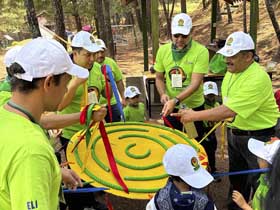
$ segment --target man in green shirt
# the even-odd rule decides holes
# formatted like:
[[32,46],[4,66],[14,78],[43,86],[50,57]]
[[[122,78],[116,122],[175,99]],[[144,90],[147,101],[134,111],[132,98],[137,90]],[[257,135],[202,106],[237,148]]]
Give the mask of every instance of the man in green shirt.
[[[250,137],[254,137],[262,141],[267,141],[274,135],[279,113],[273,93],[271,81],[267,73],[261,68],[259,64],[254,61],[255,46],[251,36],[243,32],[234,32],[227,38],[225,46],[217,52],[226,57],[227,65],[228,70],[223,80],[222,89],[223,104],[215,108],[203,111],[184,110],[177,114],[171,114],[174,116],[181,117],[181,122],[185,123],[191,121],[204,120],[217,121],[224,120],[228,118],[233,118],[228,125],[228,139],[229,171],[238,171],[258,168],[257,158],[246,148]],[[239,191],[244,197],[248,201],[250,194],[251,188],[256,189],[257,185],[258,174],[249,174],[251,175],[234,176],[230,176],[230,183],[231,185],[229,195],[235,190]],[[240,209],[232,201],[230,195],[229,197],[230,201],[229,209]]]
[[61,183],[61,170],[47,135],[38,123],[43,112],[48,111],[55,111],[67,89],[67,85],[72,75],[84,78],[88,76],[88,72],[84,69],[73,64],[63,46],[58,41],[41,38],[37,38],[25,45],[18,54],[15,61],[10,67],[9,71],[11,78],[11,84],[12,96],[9,102],[0,108],[0,133],[1,131],[0,146],[1,151],[0,158],[1,163],[0,174],[0,209],[10,210],[35,209],[40,209],[51,210],[58,209],[59,197],[59,191]]
[[[170,113],[177,112],[181,105],[182,106],[196,110],[204,110],[204,105],[203,87],[202,87],[204,75],[208,73],[208,68],[209,54],[207,49],[202,45],[192,39],[191,31],[192,27],[192,20],[186,13],[181,13],[174,16],[172,20],[172,26],[171,30],[172,34],[172,42],[164,45],[160,47],[157,53],[156,60],[154,67],[156,71],[156,86],[160,96],[161,102],[164,106],[162,110],[162,113],[175,129],[182,130],[183,125],[177,118],[170,116]],[[203,134],[203,121],[194,122],[199,136],[198,138],[201,139]]]
[[[123,104],[125,104],[124,89],[123,78],[122,73],[117,64],[113,59],[106,56],[106,46],[103,40],[101,39],[96,39],[96,44],[102,49],[97,52],[96,59],[97,62],[95,62],[92,71],[97,72],[101,72],[101,66],[105,64],[106,65],[110,66],[119,93],[121,97],[122,103]],[[113,94],[109,94],[111,95],[110,100],[112,115],[112,122],[116,122],[121,121],[121,115],[118,109],[117,102],[115,97]],[[107,98],[107,94],[106,96],[101,96],[100,99],[100,104],[108,104]],[[106,123],[107,122],[111,122],[110,121],[108,106],[107,105],[107,114],[105,118]],[[105,87],[105,80],[104,75],[102,78],[102,82]],[[96,77],[92,78],[96,80]]]

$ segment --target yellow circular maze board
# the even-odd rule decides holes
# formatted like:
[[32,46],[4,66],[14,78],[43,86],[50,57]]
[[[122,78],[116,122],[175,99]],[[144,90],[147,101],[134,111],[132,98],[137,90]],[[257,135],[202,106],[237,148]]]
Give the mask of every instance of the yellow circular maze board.
[[200,161],[203,166],[207,168],[208,160],[204,148],[193,139],[189,139],[185,133],[163,126],[153,124],[134,122],[120,122],[116,123],[109,123],[105,125],[108,136],[119,172],[122,178],[129,190],[129,193],[124,192],[121,187],[115,179],[111,171],[103,141],[98,129],[93,134],[93,143],[85,166],[82,160],[85,160],[86,148],[86,142],[84,138],[74,150],[74,147],[80,135],[80,132],[76,133],[72,138],[67,148],[67,160],[74,163],[69,165],[84,181],[89,182],[96,187],[105,187],[110,189],[107,192],[120,196],[133,199],[149,199],[161,188],[165,185],[168,177],[162,164],[162,159],[164,154],[168,148],[178,143],[190,145],[198,151]]

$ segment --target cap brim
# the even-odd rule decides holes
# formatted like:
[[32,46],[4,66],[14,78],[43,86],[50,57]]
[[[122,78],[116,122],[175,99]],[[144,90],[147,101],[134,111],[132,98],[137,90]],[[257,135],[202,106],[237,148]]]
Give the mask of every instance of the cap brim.
[[104,51],[103,50],[100,46],[96,45],[93,44],[93,45],[85,47],[83,48],[90,52],[95,53],[100,51]]
[[226,57],[230,57],[236,55],[239,51],[240,53],[240,50],[231,48],[229,47],[224,47],[222,48],[218,51],[216,52],[223,55]]
[[188,29],[180,27],[175,27],[177,28],[173,28],[172,31],[172,35],[176,34],[180,34],[187,35],[190,33],[190,29]]
[[218,92],[214,90],[205,90],[204,92],[204,96],[205,95],[211,94],[218,95]]
[[187,184],[193,187],[198,189],[203,188],[213,181],[214,178],[212,177],[210,173],[208,173],[201,165],[197,172],[193,174],[188,176],[180,176],[180,178],[184,180]]
[[248,147],[249,151],[253,153],[255,155],[265,160],[266,160],[265,153],[264,155],[265,147],[264,149],[265,145],[264,142],[257,140],[253,138],[250,138],[248,142]]
[[88,78],[89,74],[89,71],[85,68],[79,66],[75,64],[73,64],[71,69],[68,71],[66,73],[76,77],[81,78],[83,79]]

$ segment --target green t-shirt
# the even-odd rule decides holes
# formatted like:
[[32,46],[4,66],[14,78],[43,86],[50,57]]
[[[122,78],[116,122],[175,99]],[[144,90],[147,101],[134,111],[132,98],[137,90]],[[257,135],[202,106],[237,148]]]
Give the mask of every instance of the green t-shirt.
[[[92,71],[95,72],[101,72],[101,66],[105,64],[110,66],[111,70],[112,70],[113,76],[116,82],[117,82],[123,79],[122,77],[122,73],[117,64],[112,58],[106,57],[103,63],[99,64],[96,61],[94,64]],[[112,92],[111,100],[110,98],[110,103],[111,105],[115,105],[117,103],[115,97]],[[100,104],[107,104],[107,99],[101,95],[100,100]],[[102,82],[104,89],[105,87],[105,79],[103,75],[102,76]],[[96,79],[98,78],[93,78]]]
[[144,104],[140,102],[138,107],[126,106],[123,110],[125,118],[126,122],[127,121],[144,122],[145,118],[145,113]]
[[8,111],[1,107],[0,108],[0,120],[1,118],[0,131],[1,135],[0,142],[0,160],[1,164],[0,171],[0,210],[19,210],[30,209],[55,210],[58,208],[59,200],[59,191],[61,183],[61,171],[53,149],[43,130],[41,129],[39,125],[33,123],[29,120],[17,114]]
[[264,200],[269,189],[269,188],[268,184],[266,180],[266,175],[262,173],[259,179],[259,185],[254,195],[253,199],[252,206],[254,210],[261,210],[263,209],[260,202]]
[[[176,97],[176,96],[190,85],[191,81],[192,73],[196,73],[207,74],[208,72],[209,54],[207,49],[202,45],[195,41],[192,41],[191,47],[184,57],[178,62],[176,62],[173,60],[171,47],[172,43],[166,44],[160,47],[157,53],[156,60],[154,68],[157,72],[165,73],[166,85],[167,95],[172,98]],[[191,95],[180,103],[185,105],[190,108],[194,108],[200,106],[204,103],[203,88],[202,83],[199,88]],[[171,83],[172,85],[171,76],[171,70],[179,67],[182,71],[183,77],[187,79],[183,80],[182,88],[172,88]]]
[[277,107],[273,92],[272,85],[271,81],[268,74],[260,67],[260,65],[255,62],[244,71],[239,73],[233,73],[227,72],[223,80],[222,85],[222,90],[223,104],[237,114],[233,122],[228,125],[231,127],[235,127],[242,130],[259,130],[275,126],[279,115],[278,107]]
[[[80,85],[77,89],[74,97],[73,98],[71,103],[60,112],[61,114],[65,114],[76,113],[81,111],[81,103],[83,95],[84,89],[83,85]],[[71,139],[71,138],[74,134],[82,129],[83,129],[84,126],[79,123],[77,123],[70,126],[64,128],[62,132],[62,136],[67,139]],[[94,73],[90,71],[89,77],[87,81],[88,87],[95,87],[98,89],[99,93],[102,91],[102,87],[101,80],[93,80],[92,77],[96,77],[99,75],[92,74]],[[99,76],[101,75],[100,73]]]

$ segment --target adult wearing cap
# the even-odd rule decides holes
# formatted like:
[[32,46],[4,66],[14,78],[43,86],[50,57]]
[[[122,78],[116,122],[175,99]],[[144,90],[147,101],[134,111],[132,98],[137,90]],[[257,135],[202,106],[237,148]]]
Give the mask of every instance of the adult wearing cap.
[[[89,103],[96,103],[99,101],[97,99],[98,95],[102,94],[103,88],[104,87],[101,82],[101,80],[91,80],[92,74],[93,73],[89,73],[89,78],[84,79],[73,77],[68,86],[68,90],[59,106],[60,114],[66,114],[80,112],[82,106],[86,105],[85,98],[88,98]],[[84,68],[88,69],[88,73],[90,71],[95,61],[96,52],[100,50],[99,46],[95,44],[94,37],[90,33],[83,31],[79,31],[74,37],[71,44],[72,49],[72,53],[71,57],[74,63]],[[72,210],[72,209],[76,210],[83,209],[87,206],[91,206],[96,204],[93,193],[85,193],[81,194],[70,194],[64,195],[69,209]],[[82,126],[79,122],[63,128],[62,133],[60,140],[66,153],[67,144],[75,133],[83,129],[83,125]],[[86,86],[92,90],[89,94]],[[67,207],[61,206],[61,210]],[[102,76],[101,71],[98,77]],[[91,98],[95,100],[90,101]]]
[[0,198],[0,209],[33,209],[37,208],[49,210],[57,209],[59,201],[59,191],[61,183],[61,170],[48,137],[44,131],[38,123],[43,112],[48,111],[56,111],[61,100],[67,89],[67,85],[72,75],[84,78],[88,76],[87,70],[73,64],[63,46],[56,41],[42,38],[37,38],[25,45],[18,54],[14,64],[10,66],[9,70],[11,78],[11,84],[12,96],[9,102],[0,108],[0,119],[1,117],[0,130],[1,134],[0,145],[1,152],[0,157],[1,164],[0,173],[0,181],[1,185]]
[[212,210],[216,209],[214,204],[202,190],[205,187],[213,181],[213,177],[204,169],[200,163],[197,153],[191,146],[183,144],[178,144],[168,149],[164,155],[163,160],[163,165],[167,174],[170,175],[166,185],[161,189],[155,195],[146,206],[146,210],[182,210],[180,209],[189,210]]
[[[209,54],[206,48],[192,39],[191,31],[192,29],[192,20],[187,14],[183,13],[174,16],[172,20],[171,33],[172,31],[172,43],[168,43],[160,47],[157,53],[156,60],[154,67],[156,71],[156,86],[161,98],[161,103],[165,105],[162,110],[162,113],[172,125],[175,129],[182,130],[182,123],[177,119],[171,116],[170,113],[177,112],[180,107],[179,105],[196,110],[202,110],[203,108],[204,101],[202,84],[204,75],[208,72],[208,68]],[[200,140],[203,134],[203,121],[195,122],[196,129]]]
[[[98,51],[96,55],[96,61],[93,66],[92,70],[91,70],[93,74],[100,74],[101,70],[101,66],[106,65],[110,66],[115,81],[120,95],[122,100],[122,104],[125,104],[124,90],[124,86],[122,73],[117,63],[111,58],[106,56],[106,46],[103,40],[101,39],[96,39],[95,41],[97,45],[102,49]],[[118,108],[117,103],[115,96],[111,94],[110,100],[112,115],[112,122],[116,122],[121,121],[121,113],[120,113]],[[109,96],[102,96],[101,94],[100,100],[100,104],[108,104],[108,100],[107,97]],[[107,114],[105,118],[105,122],[110,122],[110,119],[108,107],[107,108]],[[94,80],[99,79],[96,75],[90,78]],[[104,75],[101,79],[105,87],[105,80]]]
[[[243,32],[234,32],[227,38],[225,46],[217,52],[226,57],[228,71],[225,76],[222,83],[222,92],[223,104],[215,108],[203,111],[199,111],[185,110],[178,114],[173,114],[173,116],[180,116],[183,123],[191,121],[204,120],[219,121],[229,118],[233,118],[228,125],[228,139],[229,171],[238,171],[258,168],[256,157],[247,149],[247,144],[250,137],[254,137],[264,142],[274,135],[279,113],[273,94],[271,81],[267,73],[263,70],[259,64],[254,61],[254,52],[255,46],[251,36]],[[239,190],[248,202],[251,187],[255,190],[257,186],[258,173],[249,175],[235,176],[230,176],[230,182],[231,186],[229,196],[233,190]],[[231,202],[228,209],[240,209]]]
[[[93,93],[97,95],[102,93],[103,87],[100,81],[95,80],[93,85],[91,82],[91,73],[88,78],[84,79],[73,77],[68,86],[68,90],[59,106],[59,110],[61,110],[60,114],[66,114],[80,112],[81,108],[82,102],[83,104],[84,96],[88,97],[88,93],[84,90],[85,85],[94,89]],[[73,53],[72,53],[71,57],[74,63],[80,66],[89,70],[91,69],[95,60],[95,54],[100,49],[94,42],[93,36],[89,33],[84,31],[79,31],[74,37],[71,44]],[[66,145],[74,134],[84,127],[78,123],[76,123],[63,129],[61,139],[62,145],[66,146]]]

